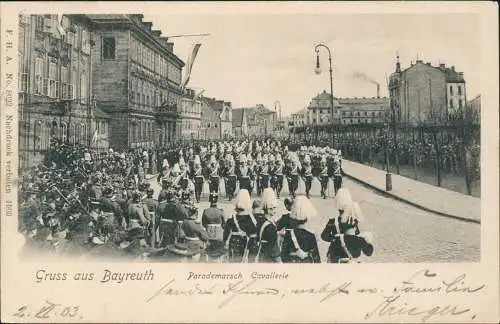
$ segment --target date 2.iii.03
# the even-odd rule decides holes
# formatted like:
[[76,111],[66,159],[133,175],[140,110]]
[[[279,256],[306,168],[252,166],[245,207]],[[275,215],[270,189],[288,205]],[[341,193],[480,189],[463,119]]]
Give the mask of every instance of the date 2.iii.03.
[[64,305],[51,302],[46,300],[44,305],[37,307],[30,307],[26,305],[23,305],[17,309],[17,311],[13,313],[13,317],[24,318],[44,319],[57,318],[78,319],[82,319],[80,312],[80,307],[77,305]]

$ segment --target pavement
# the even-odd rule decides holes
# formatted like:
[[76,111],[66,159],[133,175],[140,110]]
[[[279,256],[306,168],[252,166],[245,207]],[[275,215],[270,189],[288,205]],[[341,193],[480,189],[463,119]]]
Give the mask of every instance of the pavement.
[[[447,217],[441,217],[432,212],[426,211],[390,197],[382,196],[378,190],[345,176],[343,186],[349,189],[354,200],[358,202],[363,214],[363,219],[360,225],[362,231],[372,232],[374,237],[375,251],[372,257],[363,259],[365,263],[438,262],[480,262],[480,248],[481,244],[480,225]],[[336,215],[335,207],[336,203],[333,191],[333,183],[329,182],[329,194],[327,199],[320,198],[320,183],[314,179],[311,191],[311,201],[317,212],[317,217],[309,219],[307,225],[311,232],[315,233],[322,261],[326,263],[326,255],[329,243],[321,240],[320,235],[329,219]],[[226,219],[232,216],[234,208],[234,202],[226,199],[221,184],[221,192],[219,200],[219,207],[224,209]],[[203,191],[202,200],[198,206],[199,218],[205,208],[208,208],[208,186],[206,182]],[[151,187],[155,190],[155,194],[159,193],[160,187],[154,176],[149,176]],[[281,203],[288,196],[286,179],[281,197]],[[303,195],[305,187],[304,183],[300,181],[298,193]],[[347,163],[344,168],[349,172],[349,167]]]
[[481,212],[481,199],[466,195],[453,191],[428,184],[395,174],[391,174],[392,182],[392,191],[386,191],[386,172],[369,166],[347,160],[343,160],[341,165],[346,176],[382,194],[411,205],[417,208],[443,216],[480,224]]

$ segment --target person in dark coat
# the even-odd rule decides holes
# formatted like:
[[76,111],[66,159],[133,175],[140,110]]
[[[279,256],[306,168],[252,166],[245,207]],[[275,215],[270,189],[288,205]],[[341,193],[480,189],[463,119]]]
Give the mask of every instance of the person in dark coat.
[[361,211],[358,204],[353,202],[348,188],[341,188],[337,194],[337,202],[338,216],[330,219],[322,232],[321,237],[323,240],[330,243],[329,249],[327,254],[328,262],[333,263],[345,263],[356,262],[361,255],[371,256],[374,250],[370,233],[360,233],[359,224],[362,219]]
[[281,252],[279,247],[277,229],[273,220],[277,210],[277,201],[274,192],[271,188],[265,188],[262,197],[262,203],[259,205],[259,201],[255,201],[253,207],[253,213],[257,220],[258,234],[257,238],[258,242],[258,252],[254,262],[269,263],[274,263],[281,262],[280,256]]
[[308,218],[316,217],[316,211],[308,199],[303,196],[298,196],[295,201],[290,214],[290,229],[287,229],[282,243],[281,256],[283,263],[320,263],[321,259],[319,253],[316,237],[312,232],[307,229],[306,225]]
[[235,200],[235,214],[226,223],[224,230],[223,240],[229,249],[229,256],[230,262],[247,262],[257,253],[257,222],[251,211],[251,201],[249,193],[246,189],[241,189],[238,194]]

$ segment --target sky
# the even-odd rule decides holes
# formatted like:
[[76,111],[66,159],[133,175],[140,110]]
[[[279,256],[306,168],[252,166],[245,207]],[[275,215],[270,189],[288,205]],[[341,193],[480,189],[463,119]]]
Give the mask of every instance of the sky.
[[254,106],[259,103],[271,108],[280,105],[285,116],[306,107],[314,96],[324,90],[330,91],[328,67],[328,51],[320,49],[321,75],[314,74],[316,58],[314,46],[322,42],[332,50],[333,92],[336,97],[376,97],[376,85],[359,76],[363,75],[381,84],[381,96],[388,96],[387,77],[394,71],[397,52],[404,69],[418,58],[434,65],[444,63],[448,66],[454,65],[457,71],[462,71],[466,80],[469,100],[481,92],[480,71],[477,67],[481,56],[480,17],[469,13],[443,14],[278,14],[257,15],[253,14],[196,14],[186,15],[162,13],[161,15],[145,14],[144,21],[153,21],[153,29],[161,30],[164,36],[184,34],[211,33],[205,37],[174,38],[174,53],[186,62],[193,45],[198,41],[202,42],[188,85],[196,90],[205,89],[204,95],[232,102],[233,108]]

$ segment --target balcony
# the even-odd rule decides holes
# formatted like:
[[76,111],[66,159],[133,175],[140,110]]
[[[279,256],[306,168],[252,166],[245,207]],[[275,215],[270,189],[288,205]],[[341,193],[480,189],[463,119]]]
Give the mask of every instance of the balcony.
[[157,120],[158,121],[162,121],[168,119],[176,119],[180,117],[180,113],[179,113],[177,104],[165,104],[155,107],[154,113]]

